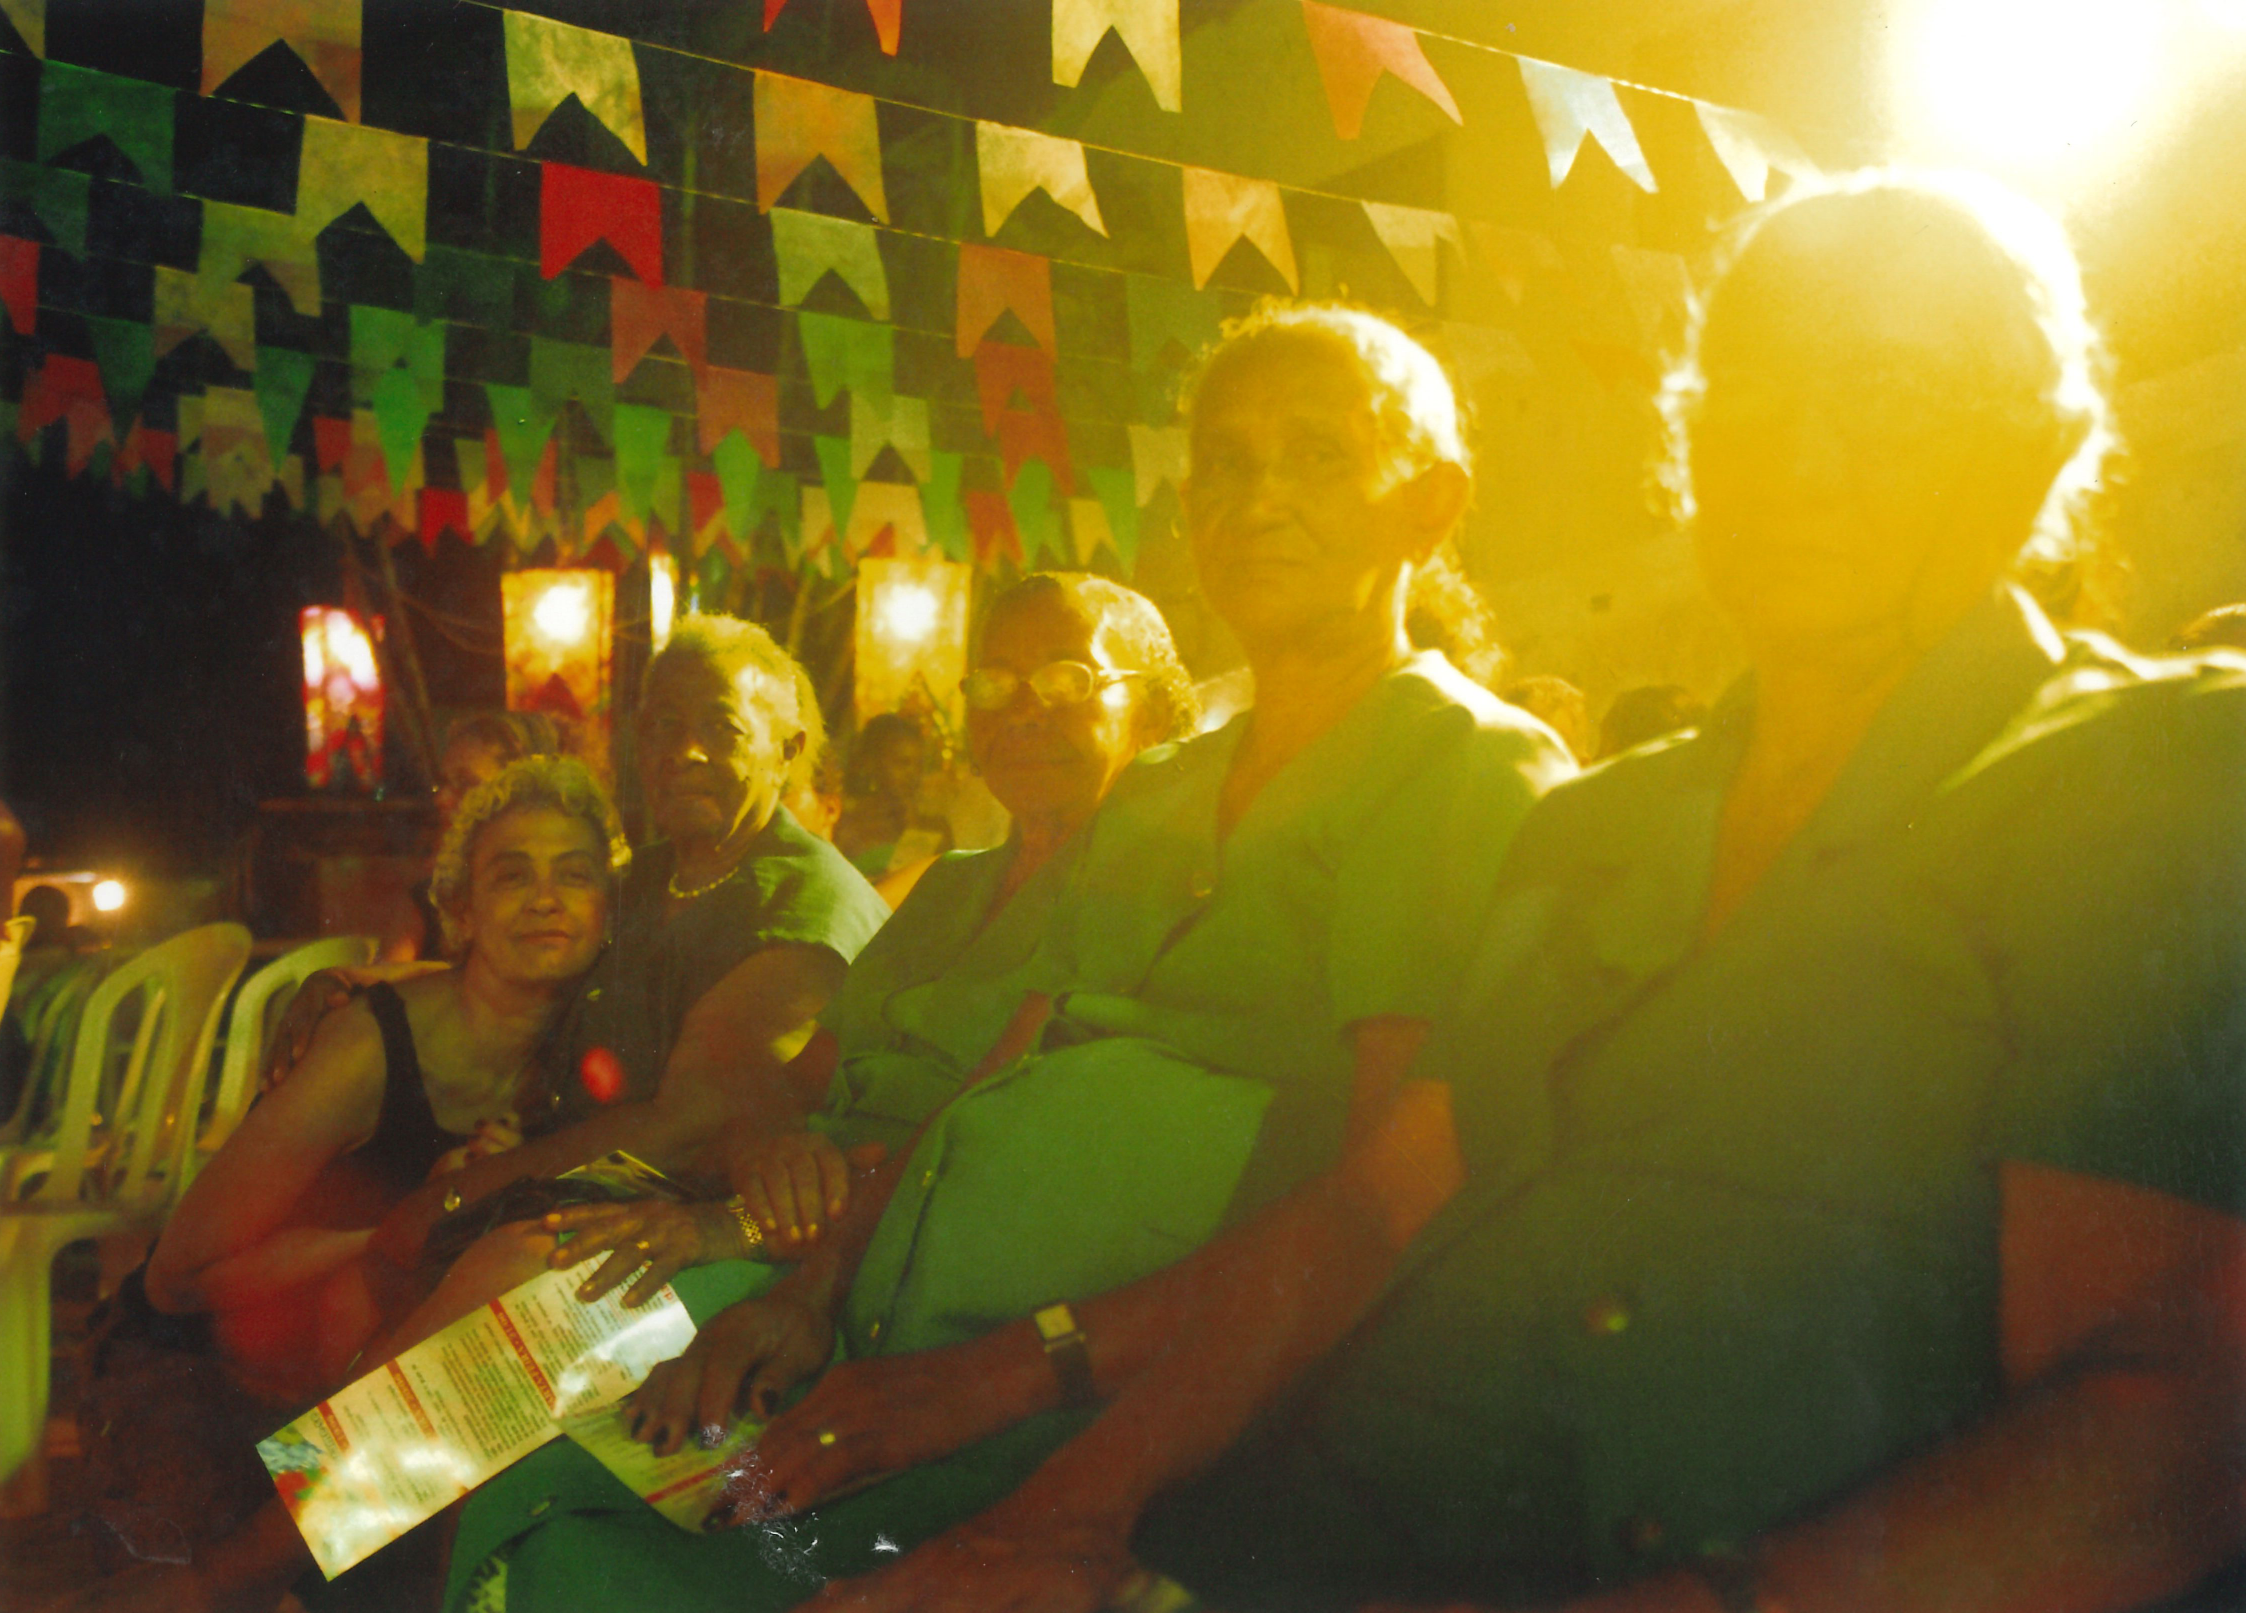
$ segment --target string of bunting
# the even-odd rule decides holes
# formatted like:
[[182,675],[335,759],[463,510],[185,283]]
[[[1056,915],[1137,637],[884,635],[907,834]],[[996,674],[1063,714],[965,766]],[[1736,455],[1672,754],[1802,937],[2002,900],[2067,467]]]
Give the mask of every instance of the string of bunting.
[[[753,76],[754,206],[768,218],[778,278],[776,303],[665,283],[664,216],[748,196],[539,161],[539,277],[587,281],[577,261],[603,243],[627,274],[608,278],[606,349],[527,332],[527,371],[479,386],[492,423],[477,442],[448,409],[448,325],[512,329],[519,259],[431,247],[427,220],[432,140],[360,124],[359,0],[206,0],[203,93],[277,40],[298,55],[346,117],[302,116],[293,214],[201,198],[195,269],[151,262],[151,320],[85,319],[92,356],[33,351],[7,427],[32,446],[58,423],[66,470],[81,475],[107,451],[109,471],[253,515],[276,487],[293,507],[403,537],[571,543],[612,557],[666,540],[743,565],[759,532],[771,534],[787,564],[841,573],[854,555],[938,548],[959,557],[1132,562],[1139,513],[1182,473],[1183,439],[1164,419],[1110,418],[1075,397],[1064,419],[1057,361],[1106,362],[1064,347],[1052,280],[1055,262],[1121,278],[1134,375],[1213,335],[1221,309],[1205,289],[1243,241],[1291,291],[1302,287],[1286,196],[1355,207],[1422,304],[1440,305],[1442,248],[1473,256],[1518,305],[1535,277],[1576,272],[1554,242],[1532,230],[1183,164],[730,63]],[[992,238],[1039,191],[1099,237],[1109,232],[1084,154],[1178,169],[1190,283],[901,228],[891,221],[876,106],[972,123],[982,226]],[[43,252],[85,257],[95,180],[49,163],[102,140],[152,195],[174,192],[172,89],[52,61],[41,67],[36,163],[0,162],[0,194],[54,240],[0,235],[0,295],[9,329],[39,345]],[[501,15],[513,148],[523,149],[570,99],[644,164],[648,156],[641,55],[711,59],[488,5]],[[256,269],[307,319],[323,312],[319,236],[361,208],[414,264],[415,312],[351,306],[349,418],[314,414],[308,457],[290,452],[315,391],[316,355],[258,338]],[[944,339],[975,369],[973,418],[996,451],[998,488],[965,485],[973,443],[936,428],[929,398],[899,395],[884,235],[940,244],[956,254],[956,319]],[[1381,77],[1392,76],[1461,125],[1466,117],[1420,41],[1514,54],[1311,0],[1299,2],[1338,138],[1359,138]],[[1565,182],[1586,139],[1644,191],[1658,186],[1610,79],[1515,55],[1555,188]],[[1183,106],[1176,0],[1055,0],[1054,81],[1075,85],[1101,38],[1116,33],[1166,111]],[[850,393],[846,435],[782,432],[780,376],[711,362],[712,305],[788,309],[816,404]],[[1692,102],[1711,148],[1746,198],[1760,199],[1771,170],[1805,171],[1798,148],[1754,114]],[[1670,326],[1687,288],[1681,260],[1615,245],[1598,268],[1619,278],[1643,334]],[[159,362],[200,337],[252,383],[177,395],[168,433],[139,415]],[[616,396],[667,343],[691,381],[693,429],[674,410]],[[1507,330],[1451,325],[1454,360],[1484,373],[1531,363]],[[787,205],[791,186],[816,165],[848,187],[872,222]],[[1114,428],[1131,464],[1078,463],[1069,424]],[[558,455],[556,427],[572,401],[610,453]],[[42,0],[0,0],[0,11],[35,54],[45,50]],[[896,54],[900,0],[868,0],[882,50]],[[841,316],[831,281],[869,318]],[[866,481],[887,461],[913,480]]]

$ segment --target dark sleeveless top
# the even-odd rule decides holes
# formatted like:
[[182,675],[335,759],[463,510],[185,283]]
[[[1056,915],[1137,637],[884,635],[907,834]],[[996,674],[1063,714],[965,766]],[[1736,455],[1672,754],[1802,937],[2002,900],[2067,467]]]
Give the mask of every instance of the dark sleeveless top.
[[392,985],[380,982],[366,989],[365,1000],[381,1034],[385,1056],[384,1090],[378,1122],[373,1136],[353,1157],[372,1167],[402,1192],[421,1186],[440,1155],[469,1139],[440,1128],[429,1101],[403,999]]

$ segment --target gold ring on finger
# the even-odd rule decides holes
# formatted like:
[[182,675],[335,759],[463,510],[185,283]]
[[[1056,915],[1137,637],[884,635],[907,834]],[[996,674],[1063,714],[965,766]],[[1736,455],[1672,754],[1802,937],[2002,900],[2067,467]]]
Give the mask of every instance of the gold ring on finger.
[[838,1437],[836,1433],[831,1430],[820,1430],[816,1436],[817,1442],[824,1447],[830,1447],[836,1444]]
[[636,1250],[643,1255],[648,1254],[651,1250],[651,1242],[647,1240],[640,1240],[635,1245]]

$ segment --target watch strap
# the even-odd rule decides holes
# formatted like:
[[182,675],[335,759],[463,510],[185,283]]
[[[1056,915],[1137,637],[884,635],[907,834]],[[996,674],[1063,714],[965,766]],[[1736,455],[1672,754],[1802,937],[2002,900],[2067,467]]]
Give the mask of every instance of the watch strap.
[[1033,1312],[1033,1319],[1045,1354],[1059,1383],[1064,1408],[1089,1407],[1097,1402],[1087,1339],[1067,1303],[1056,1303]]

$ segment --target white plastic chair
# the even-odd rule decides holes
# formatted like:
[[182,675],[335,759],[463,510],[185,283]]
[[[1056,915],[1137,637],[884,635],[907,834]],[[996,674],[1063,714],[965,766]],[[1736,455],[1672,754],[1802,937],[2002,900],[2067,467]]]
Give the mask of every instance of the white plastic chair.
[[23,947],[36,924],[36,919],[27,916],[10,919],[0,927],[0,1010],[4,1010],[9,998]]
[[[139,955],[114,971],[92,994],[81,1019],[52,1148],[39,1150],[44,1176],[21,1200],[0,1204],[0,1483],[10,1479],[39,1452],[50,1388],[50,1277],[55,1254],[75,1241],[156,1230],[192,1146],[224,998],[247,962],[252,938],[240,924],[218,924],[191,930]],[[108,1080],[111,1035],[124,1004],[138,997],[142,1006],[131,1055],[121,1073]]]
[[227,1020],[218,1086],[196,1144],[187,1157],[184,1179],[176,1184],[173,1203],[236,1128],[256,1095],[255,1084],[273,1019],[308,977],[323,969],[363,967],[373,962],[381,944],[376,937],[350,936],[322,939],[290,950],[251,976],[235,995]]

